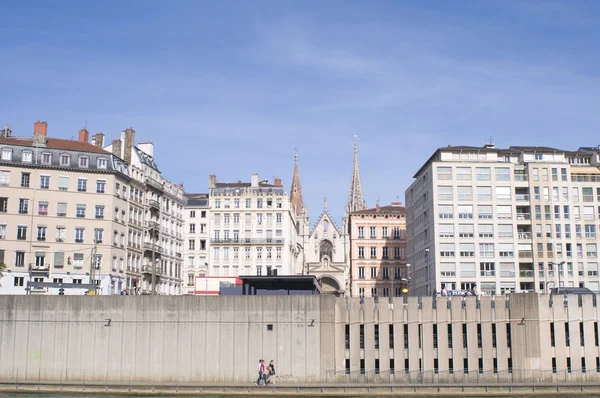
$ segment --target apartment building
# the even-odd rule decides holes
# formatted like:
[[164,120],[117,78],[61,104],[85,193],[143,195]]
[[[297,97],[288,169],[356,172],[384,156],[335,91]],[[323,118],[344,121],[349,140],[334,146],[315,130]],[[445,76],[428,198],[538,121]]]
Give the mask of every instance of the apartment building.
[[135,131],[129,127],[123,131],[120,136],[104,149],[120,157],[127,163],[134,182],[129,186],[122,187],[124,194],[128,190],[131,198],[129,209],[132,219],[128,233],[132,247],[131,254],[128,258],[128,272],[127,287],[131,294],[181,294],[181,276],[183,249],[183,207],[186,201],[182,185],[173,183],[162,175],[154,157],[154,146],[152,142],[135,143]]
[[295,271],[291,251],[296,248],[297,233],[288,195],[284,190],[280,179],[276,178],[273,184],[269,184],[267,180],[259,181],[258,174],[252,174],[250,182],[219,183],[214,175],[209,176],[210,232],[210,250],[207,271],[208,277],[248,275],[294,275]]
[[[0,262],[7,266],[1,281],[0,294],[58,294],[58,284],[78,284],[95,283],[98,287],[98,294],[117,294],[126,286],[123,272],[127,252],[125,242],[127,224],[124,215],[127,208],[127,198],[119,187],[128,185],[131,178],[127,164],[116,156],[88,142],[89,134],[85,129],[80,130],[76,141],[48,137],[48,123],[35,121],[33,136],[23,137],[14,136],[8,126],[0,133]],[[28,282],[55,283],[57,287],[44,287],[28,288]],[[64,294],[84,294],[87,289],[65,289]]]
[[187,202],[184,208],[184,241],[183,258],[184,260],[182,273],[183,277],[182,294],[195,294],[195,279],[201,275],[204,276],[207,274],[209,245],[209,227],[210,211],[208,194],[198,193],[200,194],[185,194]]
[[407,220],[407,253],[411,271],[412,293],[424,295],[432,294],[444,284],[449,290],[468,290],[476,284],[482,293],[497,294],[515,291],[546,291],[554,286],[587,287],[594,291],[600,291],[600,279],[598,273],[597,232],[600,209],[600,190],[599,149],[584,147],[574,151],[543,147],[517,146],[502,150],[489,143],[482,148],[464,146],[439,148],[414,175],[415,181],[406,192]]
[[353,297],[382,297],[401,296],[408,287],[408,275],[406,264],[406,226],[405,209],[400,202],[393,202],[388,206],[378,206],[374,208],[351,212],[349,218],[351,271],[351,293]]

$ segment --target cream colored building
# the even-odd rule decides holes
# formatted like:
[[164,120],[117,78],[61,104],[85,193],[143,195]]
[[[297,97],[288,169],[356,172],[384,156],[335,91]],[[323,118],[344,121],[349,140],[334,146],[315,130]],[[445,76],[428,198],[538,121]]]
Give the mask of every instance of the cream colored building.
[[295,265],[296,257],[299,253],[297,249],[297,231],[294,217],[291,211],[289,198],[284,190],[280,179],[276,179],[272,185],[265,180],[260,181],[258,174],[252,174],[250,182],[220,183],[213,174],[209,178],[210,228],[210,250],[206,277],[222,277],[244,275],[296,275]]
[[[33,137],[15,137],[8,128],[3,130],[0,139],[0,262],[6,265],[0,288],[1,294],[58,294],[58,287],[39,287],[27,289],[28,282],[40,282],[60,284],[98,284],[98,294],[118,294],[125,286],[125,274],[127,223],[125,215],[128,208],[127,195],[119,187],[129,185],[130,179],[128,165],[117,157],[97,146],[88,143],[88,132],[84,129],[79,131],[79,141],[49,138],[47,122],[35,122]],[[65,294],[84,294],[87,289],[65,289]],[[90,278],[92,270],[95,276]]]
[[209,246],[209,229],[210,211],[208,194],[186,194],[187,202],[184,208],[184,228],[183,269],[182,273],[183,277],[182,294],[195,294],[195,279],[200,276],[205,276],[207,273]]
[[388,206],[377,206],[371,209],[361,210],[350,213],[350,247],[351,269],[351,289],[353,297],[396,297],[402,295],[402,289],[408,287],[408,276],[406,260],[406,227],[405,208],[398,202],[393,202]]
[[104,148],[110,152],[116,154],[128,163],[131,175],[134,181],[131,186],[123,189],[133,189],[133,199],[130,204],[129,209],[133,222],[130,223],[128,233],[132,240],[131,259],[127,282],[128,291],[132,294],[181,294],[181,272],[183,260],[183,207],[186,202],[182,185],[173,183],[162,175],[154,157],[154,146],[152,142],[135,143],[135,131],[130,128],[121,132],[121,137]]
[[490,294],[530,291],[544,292],[558,285],[570,287],[584,286],[600,292],[600,279],[598,267],[598,226],[600,203],[600,152],[598,148],[580,148],[574,151],[543,147],[529,147],[515,146],[503,150],[489,144],[483,147],[451,146],[438,149],[415,174],[415,181],[406,192],[408,261],[411,265],[413,293],[427,295],[445,285],[448,290],[465,290],[477,285],[480,292]]

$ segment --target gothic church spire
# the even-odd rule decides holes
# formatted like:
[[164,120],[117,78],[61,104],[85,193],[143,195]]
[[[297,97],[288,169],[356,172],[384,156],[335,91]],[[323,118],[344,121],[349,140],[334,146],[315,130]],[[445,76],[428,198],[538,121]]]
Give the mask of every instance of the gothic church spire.
[[366,209],[366,203],[364,199],[360,174],[358,162],[358,136],[354,134],[354,151],[353,170],[349,196],[346,208],[346,217],[352,212]]
[[296,150],[295,155],[295,163],[290,196],[290,202],[296,215],[300,216],[302,213],[304,205],[302,195],[298,166],[298,155]]

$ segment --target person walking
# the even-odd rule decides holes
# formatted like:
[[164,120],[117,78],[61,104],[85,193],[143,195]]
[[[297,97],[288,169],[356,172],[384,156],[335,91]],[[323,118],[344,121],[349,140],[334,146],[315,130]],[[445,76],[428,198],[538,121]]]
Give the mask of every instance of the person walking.
[[275,384],[275,376],[276,374],[275,369],[274,360],[271,360],[268,367],[269,371],[269,376],[267,380],[267,383]]
[[259,359],[258,364],[258,378],[255,383],[256,385],[260,385],[260,383],[263,379],[264,365],[264,361],[261,359]]

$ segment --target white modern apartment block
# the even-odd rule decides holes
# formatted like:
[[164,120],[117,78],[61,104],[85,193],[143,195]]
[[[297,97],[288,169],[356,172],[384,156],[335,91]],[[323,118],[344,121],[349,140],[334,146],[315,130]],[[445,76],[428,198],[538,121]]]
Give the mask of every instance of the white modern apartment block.
[[125,273],[127,224],[125,216],[128,205],[126,193],[120,189],[127,186],[131,180],[127,163],[99,147],[88,142],[89,134],[85,129],[80,130],[78,141],[48,137],[47,122],[35,122],[33,137],[14,137],[8,127],[0,132],[0,263],[6,267],[0,280],[0,294],[85,294],[95,283],[97,295],[118,294],[125,288]]
[[209,229],[210,211],[208,194],[185,194],[187,202],[184,208],[184,247],[182,280],[183,278],[182,294],[195,294],[195,281],[197,276],[206,276],[208,264],[209,236]]
[[[114,141],[104,149],[125,160],[129,165],[133,181],[130,187],[122,187],[124,193],[128,190],[132,199],[129,207],[130,217],[134,220],[128,231],[132,248],[128,261],[128,270],[127,289],[132,294],[163,294],[172,295],[181,293],[181,272],[183,260],[183,208],[186,201],[182,185],[173,183],[162,175],[154,157],[154,145],[150,142],[135,144],[135,130],[126,128],[121,134],[121,138]],[[143,228],[137,228],[141,223]],[[141,222],[134,222],[137,218]]]
[[207,277],[250,275],[292,275],[296,274],[294,257],[291,252],[296,249],[298,233],[290,207],[290,201],[279,179],[275,179],[272,185],[265,180],[260,182],[257,174],[253,174],[250,182],[219,183],[214,175],[209,176],[210,227],[210,247]]
[[498,294],[513,291],[533,291],[544,292],[555,286],[586,287],[594,291],[600,291],[600,278],[598,272],[598,232],[600,209],[600,148],[582,148],[572,151],[543,147],[511,147],[507,149],[498,149],[490,143],[482,148],[466,146],[439,148],[414,175],[415,181],[406,192],[407,218],[407,263],[411,264],[411,295],[428,295],[440,290],[443,284],[450,290],[467,290],[477,283],[480,293]]

